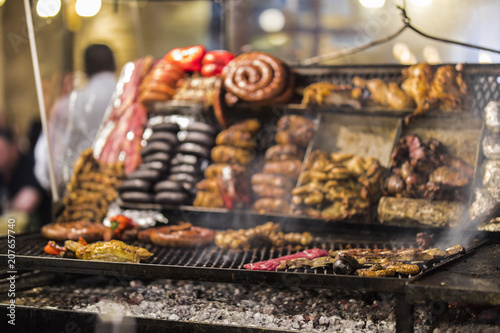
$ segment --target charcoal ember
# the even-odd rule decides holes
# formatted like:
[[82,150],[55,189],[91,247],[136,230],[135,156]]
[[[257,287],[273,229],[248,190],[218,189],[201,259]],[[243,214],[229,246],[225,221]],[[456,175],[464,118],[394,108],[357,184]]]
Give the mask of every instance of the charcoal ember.
[[482,222],[489,218],[493,216],[499,211],[500,207],[500,203],[493,197],[489,193],[487,189],[483,188],[479,188],[474,191],[475,196],[475,200],[471,205],[469,211],[469,216],[471,221],[478,222]]
[[347,275],[351,275],[355,273],[356,271],[360,266],[357,260],[353,257],[342,253],[337,256],[335,261],[333,265],[333,270],[335,274]]
[[489,159],[497,160],[500,159],[500,134],[489,134],[483,139],[482,146],[484,155]]
[[487,105],[484,110],[484,115],[485,123],[488,129],[493,132],[496,133],[500,133],[500,103],[496,101],[492,101],[487,104]]

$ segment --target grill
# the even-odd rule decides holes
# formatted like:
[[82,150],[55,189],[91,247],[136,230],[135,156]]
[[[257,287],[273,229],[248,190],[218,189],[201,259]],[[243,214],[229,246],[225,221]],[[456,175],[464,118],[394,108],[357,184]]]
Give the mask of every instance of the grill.
[[[330,268],[298,269],[276,272],[249,271],[242,268],[244,264],[273,258],[295,252],[293,248],[282,248],[264,247],[247,251],[233,252],[218,249],[212,246],[189,249],[170,249],[137,243],[133,244],[145,247],[155,255],[146,263],[137,264],[113,263],[56,258],[43,254],[43,248],[47,241],[38,234],[25,235],[16,237],[16,270],[39,270],[49,272],[102,275],[126,278],[187,280],[232,283],[352,290],[393,294],[396,298],[396,327],[399,333],[413,331],[413,305],[432,302],[449,302],[456,301],[497,305],[500,298],[500,286],[497,281],[500,248],[497,236],[484,233],[495,242],[471,250],[465,255],[452,258],[423,267],[423,272],[414,277],[376,278],[334,275]],[[285,232],[295,231],[328,232],[333,236],[319,239],[310,246],[327,249],[360,248],[405,248],[414,246],[413,235],[423,227],[414,226],[395,226],[365,223],[360,221],[348,221],[336,223],[327,223],[308,218],[284,216],[261,216],[249,213],[199,210],[192,207],[161,208],[173,220],[185,220],[197,225],[214,228],[247,228],[268,220],[279,222]],[[379,78],[387,82],[400,82],[402,66],[394,65],[369,66],[293,68],[298,75],[298,85],[303,86],[320,81],[326,81],[338,84],[349,84],[355,75],[366,79]],[[466,101],[466,106],[474,116],[481,116],[484,108],[490,100],[500,100],[500,65],[465,65],[464,75],[469,88],[470,99]],[[58,323],[63,318],[75,322],[78,327],[87,327],[86,331],[94,331],[96,326],[96,316],[69,311],[40,309],[36,307],[17,307],[20,320],[50,323],[50,330],[64,331],[67,327],[55,327],[52,323]],[[136,323],[138,331],[158,331],[167,328],[174,332],[261,332],[265,330],[257,329],[139,318]],[[0,265],[7,268],[7,242],[4,237],[0,242]],[[426,227],[437,235],[442,234],[446,229]],[[386,114],[397,116],[410,111],[396,112],[386,110]],[[330,109],[324,108],[325,112],[347,112],[340,108]],[[33,284],[49,282],[42,277],[34,280]],[[0,313],[5,319],[6,306],[1,305]],[[477,275],[477,266],[483,267],[483,272]],[[271,329],[265,332],[279,332]]]
[[[129,263],[116,263],[59,258],[47,255],[42,250],[48,241],[37,234],[17,237],[16,242],[16,269],[23,269],[85,274],[91,273],[101,275],[148,279],[155,278],[167,278],[181,280],[193,280],[219,282],[242,283],[328,288],[341,286],[346,289],[382,292],[402,293],[407,279],[399,277],[387,278],[382,279],[351,276],[334,275],[332,268],[302,268],[276,272],[249,271],[242,267],[247,263],[261,261],[286,255],[296,252],[292,247],[281,248],[267,247],[255,248],[250,250],[237,252],[219,249],[214,246],[198,247],[191,249],[180,249],[164,248],[134,241],[133,245],[144,247],[155,255],[146,263],[135,264]],[[402,248],[411,247],[411,243],[401,242],[351,241],[331,239],[317,241],[310,246],[326,249],[365,248]],[[0,264],[7,268],[7,255],[0,255]],[[2,241],[1,253],[7,253],[6,246],[7,242]]]
[[[442,278],[454,279],[454,267],[464,265],[471,270],[480,261],[493,267],[500,252],[500,246],[495,244],[482,245],[477,249],[471,249],[467,254],[448,258],[438,263],[433,263],[423,267],[423,272],[415,277],[374,278],[351,276],[334,275],[331,269],[298,269],[276,272],[247,271],[242,267],[245,263],[259,261],[292,253],[295,249],[267,247],[238,252],[234,252],[218,249],[212,246],[189,249],[171,249],[135,242],[134,245],[143,246],[155,254],[147,263],[134,264],[122,263],[113,263],[56,258],[43,254],[43,247],[47,241],[38,234],[20,236],[16,238],[16,270],[39,270],[53,272],[104,275],[120,278],[161,279],[186,280],[282,286],[289,288],[323,288],[395,294],[396,304],[395,310],[397,330],[403,332],[411,332],[413,328],[413,305],[432,300],[435,304],[436,300],[449,301],[444,295],[451,297],[457,292],[456,286],[439,284]],[[342,249],[350,247],[381,248],[404,248],[414,246],[411,241],[377,241],[378,236],[367,237],[362,241],[354,235],[343,234],[341,239],[337,237],[319,239],[311,246],[329,249]],[[48,322],[50,318],[70,318],[80,325],[91,325],[88,331],[93,331],[98,322],[94,315],[61,310],[46,310],[35,307],[21,306],[17,310],[21,313],[21,318],[38,318],[43,322]],[[164,324],[181,332],[192,332],[203,330],[214,332],[235,332],[235,327],[209,324],[172,323],[168,320],[154,320],[141,318],[135,323],[140,331],[153,331]],[[495,280],[495,270],[484,276],[491,280],[482,293],[477,293],[477,287],[481,285],[480,281],[466,287],[467,294],[461,296],[462,301],[472,301],[495,305],[494,299],[498,300],[500,285]],[[0,253],[6,253],[6,240],[2,239]],[[0,260],[4,268],[7,264],[7,256],[2,254]],[[0,313],[7,312],[6,306],[0,306]],[[253,332],[253,328],[244,328],[241,332]]]

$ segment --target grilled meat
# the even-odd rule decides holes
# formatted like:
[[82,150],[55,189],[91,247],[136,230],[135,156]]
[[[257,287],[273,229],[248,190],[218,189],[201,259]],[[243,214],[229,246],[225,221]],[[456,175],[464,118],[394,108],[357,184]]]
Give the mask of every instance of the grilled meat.
[[242,166],[237,164],[218,163],[210,165],[206,168],[204,173],[206,178],[214,178],[220,176],[225,168],[230,168],[231,172],[237,174],[242,174],[246,173],[246,168]]
[[222,196],[217,191],[216,193],[204,191],[198,191],[195,199],[193,203],[193,206],[197,207],[218,208],[225,208],[224,202]]
[[467,87],[462,77],[461,72],[456,70],[453,66],[449,65],[441,66],[436,70],[429,94],[429,99],[434,100],[439,100],[440,104],[440,109],[444,111],[450,111],[460,106],[467,92]]
[[256,200],[252,208],[260,214],[273,213],[284,214],[288,214],[289,210],[289,205],[288,201],[286,201],[280,198],[273,198],[268,197],[264,198],[260,198]]
[[284,161],[272,161],[268,162],[264,165],[263,172],[269,174],[273,174],[282,175],[290,179],[295,180],[299,177],[302,165],[302,162],[299,160],[288,160]]
[[249,249],[264,244],[271,244],[278,247],[289,245],[287,244],[305,246],[312,242],[312,236],[308,233],[294,233],[284,234],[281,229],[278,223],[269,222],[250,229],[229,230],[217,233],[215,240],[217,246],[224,249]]
[[299,149],[296,145],[290,144],[283,144],[281,145],[275,145],[270,147],[266,150],[265,157],[265,161],[275,161],[292,160],[297,159],[301,160],[304,154],[302,150]]
[[371,99],[376,103],[383,106],[389,107],[396,110],[411,108],[415,106],[415,103],[411,96],[404,92],[396,83],[392,82],[387,84],[381,79],[364,80],[358,77],[353,77],[353,84],[357,87],[362,88],[366,88],[369,90]]
[[292,190],[292,208],[294,212],[334,221],[359,215],[366,215],[369,210],[371,203],[375,203],[381,195],[385,170],[375,158],[363,158],[349,154],[331,154],[321,151],[314,151],[306,163],[306,170],[302,173],[300,181],[302,185]]
[[437,200],[455,200],[462,201],[466,199],[468,186],[473,178],[474,170],[472,166],[462,160],[456,158],[452,158],[448,153],[446,147],[439,141],[433,138],[422,141],[416,136],[411,135],[400,139],[391,156],[391,174],[388,178],[385,185],[385,191],[387,195],[399,197],[426,198]]
[[211,156],[212,160],[216,163],[223,163],[243,165],[244,166],[250,164],[253,158],[253,152],[250,150],[229,146],[215,146],[211,152]]
[[314,123],[310,120],[301,116],[295,115],[288,115],[280,118],[276,125],[277,133],[275,139],[278,144],[291,144],[296,145],[299,147],[306,147],[311,140],[314,134]]
[[143,260],[145,260],[154,255],[144,248],[128,245],[121,241],[113,240],[102,242],[97,242],[85,245],[69,240],[65,242],[65,247],[74,251],[76,256],[76,258],[86,260],[94,260],[116,262],[128,262],[137,263]]
[[255,148],[255,140],[250,132],[241,130],[238,130],[231,128],[224,130],[219,133],[216,138],[216,144],[219,145],[234,146],[232,147],[245,148],[250,149]]
[[269,271],[282,270],[287,268],[287,262],[296,259],[304,259],[311,260],[315,258],[322,257],[326,255],[327,251],[323,249],[319,249],[310,249],[306,250],[293,254],[284,256],[277,258],[259,262],[246,264],[245,263],[244,268],[251,270],[265,270]]
[[341,106],[345,105],[353,107],[355,109],[361,109],[361,104],[358,100],[359,94],[355,91],[353,91],[352,87],[348,85],[337,85],[326,82],[318,82],[310,85],[305,88],[303,94],[302,105],[306,106],[309,105],[330,105]]
[[178,225],[155,227],[138,232],[138,239],[145,242],[149,242],[162,247],[172,247],[176,248],[201,246],[209,244],[213,242],[215,237],[215,232],[210,229],[192,226],[190,223],[182,223]]
[[241,122],[232,125],[227,129],[233,130],[249,132],[252,136],[255,136],[258,132],[260,130],[261,126],[260,122],[256,119],[248,119]]
[[256,173],[251,178],[251,185],[262,185],[275,187],[284,189],[290,191],[293,187],[293,183],[287,178],[283,176],[273,174],[263,173]]
[[78,222],[57,223],[51,223],[43,226],[41,230],[41,235],[45,238],[52,240],[62,241],[65,240],[77,240],[81,237],[90,242],[101,240],[103,239],[103,235],[109,228],[99,223],[88,222],[84,221],[76,221]]

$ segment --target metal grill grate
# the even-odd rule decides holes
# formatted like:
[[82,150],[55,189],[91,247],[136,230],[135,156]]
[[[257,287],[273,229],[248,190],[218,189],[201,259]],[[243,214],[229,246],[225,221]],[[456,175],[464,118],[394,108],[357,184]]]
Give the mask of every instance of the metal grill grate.
[[[136,264],[126,263],[113,263],[60,258],[48,255],[43,252],[43,248],[48,241],[37,234],[20,236],[16,238],[16,269],[53,271],[63,273],[97,274],[133,278],[164,278],[198,280],[219,282],[249,283],[283,285],[296,284],[303,286],[327,288],[342,284],[343,287],[370,291],[395,292],[401,292],[407,279],[398,277],[384,279],[334,275],[331,268],[300,268],[277,272],[250,271],[243,268],[245,264],[274,258],[294,253],[295,249],[291,247],[278,248],[272,247],[260,247],[245,251],[232,251],[219,249],[213,245],[205,247],[198,247],[187,249],[162,248],[151,244],[144,244],[137,241],[131,244],[144,247],[155,255],[145,263]],[[325,238],[314,242],[311,246],[324,249],[365,248],[407,248],[415,245],[406,242],[348,241],[330,238]],[[0,240],[0,254],[7,253],[7,242]],[[4,267],[7,263],[7,255],[1,254],[0,261]]]

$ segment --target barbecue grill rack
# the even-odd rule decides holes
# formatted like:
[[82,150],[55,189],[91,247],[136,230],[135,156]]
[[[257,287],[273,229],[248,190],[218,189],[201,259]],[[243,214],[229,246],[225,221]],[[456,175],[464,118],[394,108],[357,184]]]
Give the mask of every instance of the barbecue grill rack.
[[[213,245],[209,246],[181,249],[165,248],[136,241],[131,245],[142,246],[155,255],[144,263],[118,263],[61,258],[48,255],[42,251],[48,241],[37,234],[30,234],[16,237],[16,269],[22,269],[84,274],[92,274],[133,278],[166,278],[184,280],[277,285],[323,288],[339,288],[379,292],[402,293],[408,280],[406,276],[378,278],[338,275],[333,274],[332,268],[301,268],[275,272],[252,271],[243,268],[243,264],[275,258],[297,252],[298,251],[290,246],[284,248],[264,247],[241,251],[221,250]],[[384,242],[373,240],[366,241],[354,240],[340,240],[332,238],[316,239],[309,248],[337,249],[356,248],[405,248],[414,247],[413,242],[395,241]],[[7,268],[7,242],[3,239],[0,250],[0,264]],[[432,266],[432,261],[422,266],[423,271]]]

